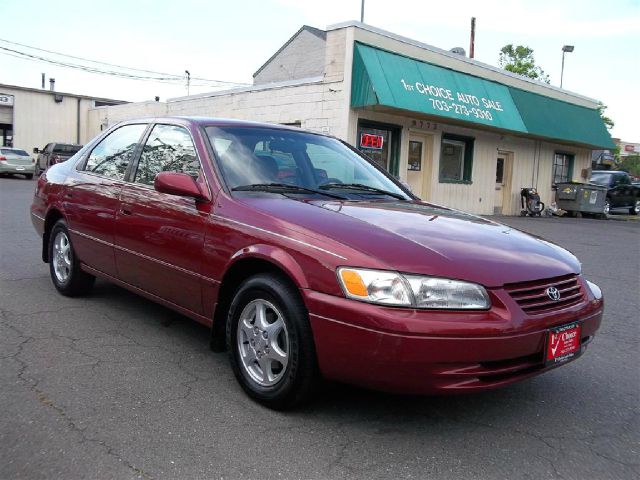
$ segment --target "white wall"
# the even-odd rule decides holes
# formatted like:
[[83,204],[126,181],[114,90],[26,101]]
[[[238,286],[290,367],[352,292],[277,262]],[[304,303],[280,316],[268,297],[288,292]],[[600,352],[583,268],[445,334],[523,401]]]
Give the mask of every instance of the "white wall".
[[302,30],[285,47],[274,56],[254,78],[254,84],[259,85],[290,80],[314,77],[322,75],[324,65],[322,60],[325,54],[325,43],[324,39],[306,30]]
[[[52,92],[48,90],[32,90],[0,86],[0,92],[14,96],[13,115],[13,143],[14,147],[23,149],[31,153],[34,147],[42,148],[48,143],[52,142],[73,143],[85,143],[94,136],[94,128],[90,125],[91,119],[89,111],[95,108],[95,100],[91,98],[74,96],[60,92]],[[55,102],[55,95],[61,95],[62,102]]]

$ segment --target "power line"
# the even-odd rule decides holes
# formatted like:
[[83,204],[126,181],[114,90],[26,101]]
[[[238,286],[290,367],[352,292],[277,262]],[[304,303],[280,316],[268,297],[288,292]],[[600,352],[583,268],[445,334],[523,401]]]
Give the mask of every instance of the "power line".
[[[10,52],[14,54],[9,56],[21,56],[36,61],[42,61],[64,67],[69,68],[74,68],[86,71],[92,73],[112,75],[124,78],[140,80],[168,82],[183,82],[185,76],[142,69],[120,65],[94,60],[36,47],[4,39],[0,39],[1,42],[55,55],[59,56],[110,67],[155,75],[156,76],[130,74],[125,72],[121,72],[110,70],[106,70],[95,67],[62,61],[28,53],[21,51],[0,46],[1,49],[6,51],[1,53]],[[237,86],[248,85],[245,83],[233,82],[197,77],[191,78],[204,84],[192,84],[195,86],[218,86],[224,85]]]

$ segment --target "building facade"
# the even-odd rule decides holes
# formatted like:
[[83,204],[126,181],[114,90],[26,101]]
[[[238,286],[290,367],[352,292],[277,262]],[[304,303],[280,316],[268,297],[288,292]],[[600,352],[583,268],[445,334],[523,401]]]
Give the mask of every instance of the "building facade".
[[121,101],[67,93],[50,90],[29,88],[0,84],[0,146],[11,146],[31,152],[34,147],[41,148],[51,142],[83,144],[95,135],[94,130],[88,126],[89,110],[101,106],[123,104]]
[[143,116],[174,115],[197,115],[245,119],[298,126],[338,137],[354,145],[391,173],[410,185],[413,192],[424,200],[480,214],[517,214],[520,210],[520,189],[535,186],[546,204],[553,201],[555,184],[562,181],[581,181],[589,178],[593,149],[613,148],[612,141],[597,111],[597,101],[498,69],[474,60],[356,22],[331,26],[325,31],[303,27],[254,74],[254,85],[250,87],[171,99],[166,102],[147,102],[95,108],[88,112],[89,130],[95,133],[118,121]]

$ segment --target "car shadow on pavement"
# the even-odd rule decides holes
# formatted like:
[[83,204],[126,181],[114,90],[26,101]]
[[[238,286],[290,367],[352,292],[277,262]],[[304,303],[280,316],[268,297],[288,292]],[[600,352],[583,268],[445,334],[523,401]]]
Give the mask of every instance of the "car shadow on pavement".
[[[423,419],[457,421],[472,419],[480,413],[493,412],[497,418],[508,408],[518,409],[520,403],[544,402],[544,393],[555,380],[547,378],[531,379],[499,389],[471,394],[446,396],[419,396],[390,394],[332,382],[322,382],[313,401],[285,414],[289,416],[303,416],[323,417],[327,420],[340,422],[346,419],[386,423],[406,423],[407,428],[415,419]],[[158,331],[162,332],[160,339],[173,349],[183,351],[185,355],[194,354],[211,356],[206,363],[214,370],[213,377],[219,375],[222,382],[226,384],[231,371],[226,352],[216,353],[209,350],[210,330],[201,324],[110,283],[98,281],[92,294],[86,299],[101,310],[107,308],[113,311],[107,318],[126,317],[126,328],[134,328],[139,338],[151,337],[158,343]],[[236,401],[252,403],[238,387],[228,393],[230,397],[239,396]],[[255,404],[253,408],[270,412],[265,407]],[[123,326],[120,320],[114,327]],[[277,416],[282,414],[273,412]]]

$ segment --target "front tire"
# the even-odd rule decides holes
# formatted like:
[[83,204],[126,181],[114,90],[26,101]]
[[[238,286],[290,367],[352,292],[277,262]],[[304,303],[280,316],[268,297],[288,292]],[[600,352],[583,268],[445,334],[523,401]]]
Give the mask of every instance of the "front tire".
[[62,294],[66,296],[79,296],[89,293],[93,287],[95,281],[95,277],[81,270],[79,262],[74,252],[69,233],[65,221],[60,219],[53,226],[49,236],[49,263],[51,279],[56,289]]
[[630,207],[629,212],[632,215],[638,215],[640,212],[640,199],[636,199],[634,206]]
[[314,344],[307,311],[297,289],[284,276],[264,273],[256,275],[245,281],[238,289],[231,304],[227,321],[226,338],[231,363],[235,376],[247,394],[269,408],[280,410],[293,407],[309,399],[317,384],[318,370]]

